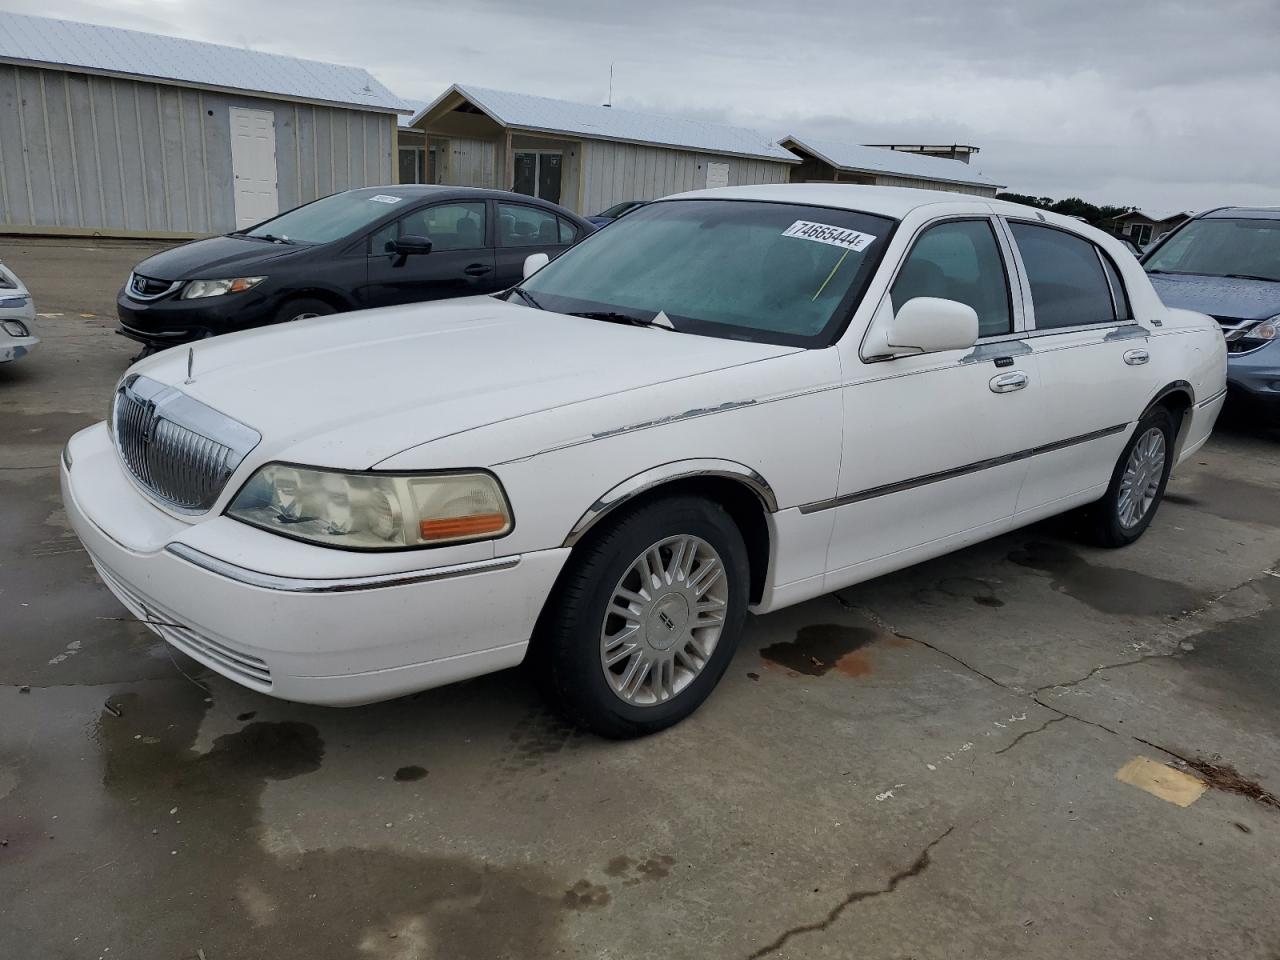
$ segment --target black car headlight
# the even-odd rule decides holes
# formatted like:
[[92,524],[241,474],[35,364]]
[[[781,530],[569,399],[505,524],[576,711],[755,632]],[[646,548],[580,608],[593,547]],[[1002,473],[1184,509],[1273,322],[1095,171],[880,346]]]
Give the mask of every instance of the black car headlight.
[[480,471],[412,474],[347,473],[276,463],[261,467],[237,494],[226,512],[228,516],[271,532],[325,546],[359,550],[405,549],[495,539],[511,531],[513,524],[509,503],[495,476]]
[[194,280],[187,281],[180,295],[180,299],[186,300],[206,298],[247,291],[258,285],[267,278],[263,276],[220,279]]

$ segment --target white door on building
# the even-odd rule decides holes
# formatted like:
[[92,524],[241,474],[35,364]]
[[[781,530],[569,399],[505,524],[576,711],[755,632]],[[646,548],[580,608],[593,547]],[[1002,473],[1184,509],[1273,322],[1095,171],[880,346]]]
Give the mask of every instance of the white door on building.
[[273,112],[236,107],[230,107],[230,119],[236,229],[243,229],[275,216],[278,212],[277,175]]

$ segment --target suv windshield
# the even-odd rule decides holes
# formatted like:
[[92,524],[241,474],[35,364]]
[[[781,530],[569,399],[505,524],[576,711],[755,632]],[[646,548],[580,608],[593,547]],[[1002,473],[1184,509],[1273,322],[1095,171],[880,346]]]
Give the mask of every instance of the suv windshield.
[[681,200],[650,203],[623,217],[534,274],[522,286],[544,310],[648,321],[663,312],[677,331],[789,345],[824,346],[831,342],[863,291],[894,222],[887,218],[847,210],[755,201],[723,200]]
[[326,243],[343,238],[371,224],[393,210],[399,210],[407,205],[407,200],[392,189],[385,192],[353,191],[328,196],[294,209],[242,232],[244,235],[263,239],[312,244]]
[[1280,219],[1222,218],[1208,218],[1191,221],[1152,253],[1143,265],[1149,272],[1184,273],[1215,276],[1237,276],[1280,281]]

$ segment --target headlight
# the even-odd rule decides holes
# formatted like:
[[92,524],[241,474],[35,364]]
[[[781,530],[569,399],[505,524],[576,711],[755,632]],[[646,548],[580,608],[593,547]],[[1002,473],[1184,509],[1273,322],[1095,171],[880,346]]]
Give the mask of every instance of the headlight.
[[14,320],[8,320],[3,322],[3,326],[6,332],[14,337],[28,337],[29,331],[22,322]]
[[229,293],[235,293],[247,291],[262,282],[266,277],[258,276],[226,279],[192,280],[187,282],[180,296],[184,300],[219,296]]
[[235,497],[227,512],[230,517],[275,533],[326,546],[357,550],[406,549],[497,538],[511,531],[513,524],[509,504],[495,477],[481,472],[404,475],[369,473],[336,473],[283,464],[270,464],[260,469]]
[[1280,315],[1256,324],[1244,332],[1242,339],[1259,340],[1273,340],[1277,338],[1277,328],[1280,323]]

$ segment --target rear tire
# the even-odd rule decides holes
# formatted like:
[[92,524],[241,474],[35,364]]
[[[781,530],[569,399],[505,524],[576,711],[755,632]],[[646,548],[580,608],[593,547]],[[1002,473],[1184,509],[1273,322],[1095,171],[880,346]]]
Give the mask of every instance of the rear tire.
[[1114,548],[1126,546],[1136,541],[1150,525],[1161,502],[1172,466],[1177,428],[1174,418],[1166,407],[1157,406],[1141,419],[1119,457],[1106,494],[1086,510],[1091,538],[1097,545]]
[[740,531],[724,507],[699,497],[677,496],[639,506],[593,534],[575,549],[542,618],[534,652],[549,698],[572,722],[610,739],[625,739],[653,734],[686,718],[710,695],[735,653],[745,620],[750,580],[746,548]]
[[315,298],[297,298],[287,302],[277,311],[274,322],[279,323],[310,319],[322,316],[332,315],[338,311],[328,302]]

